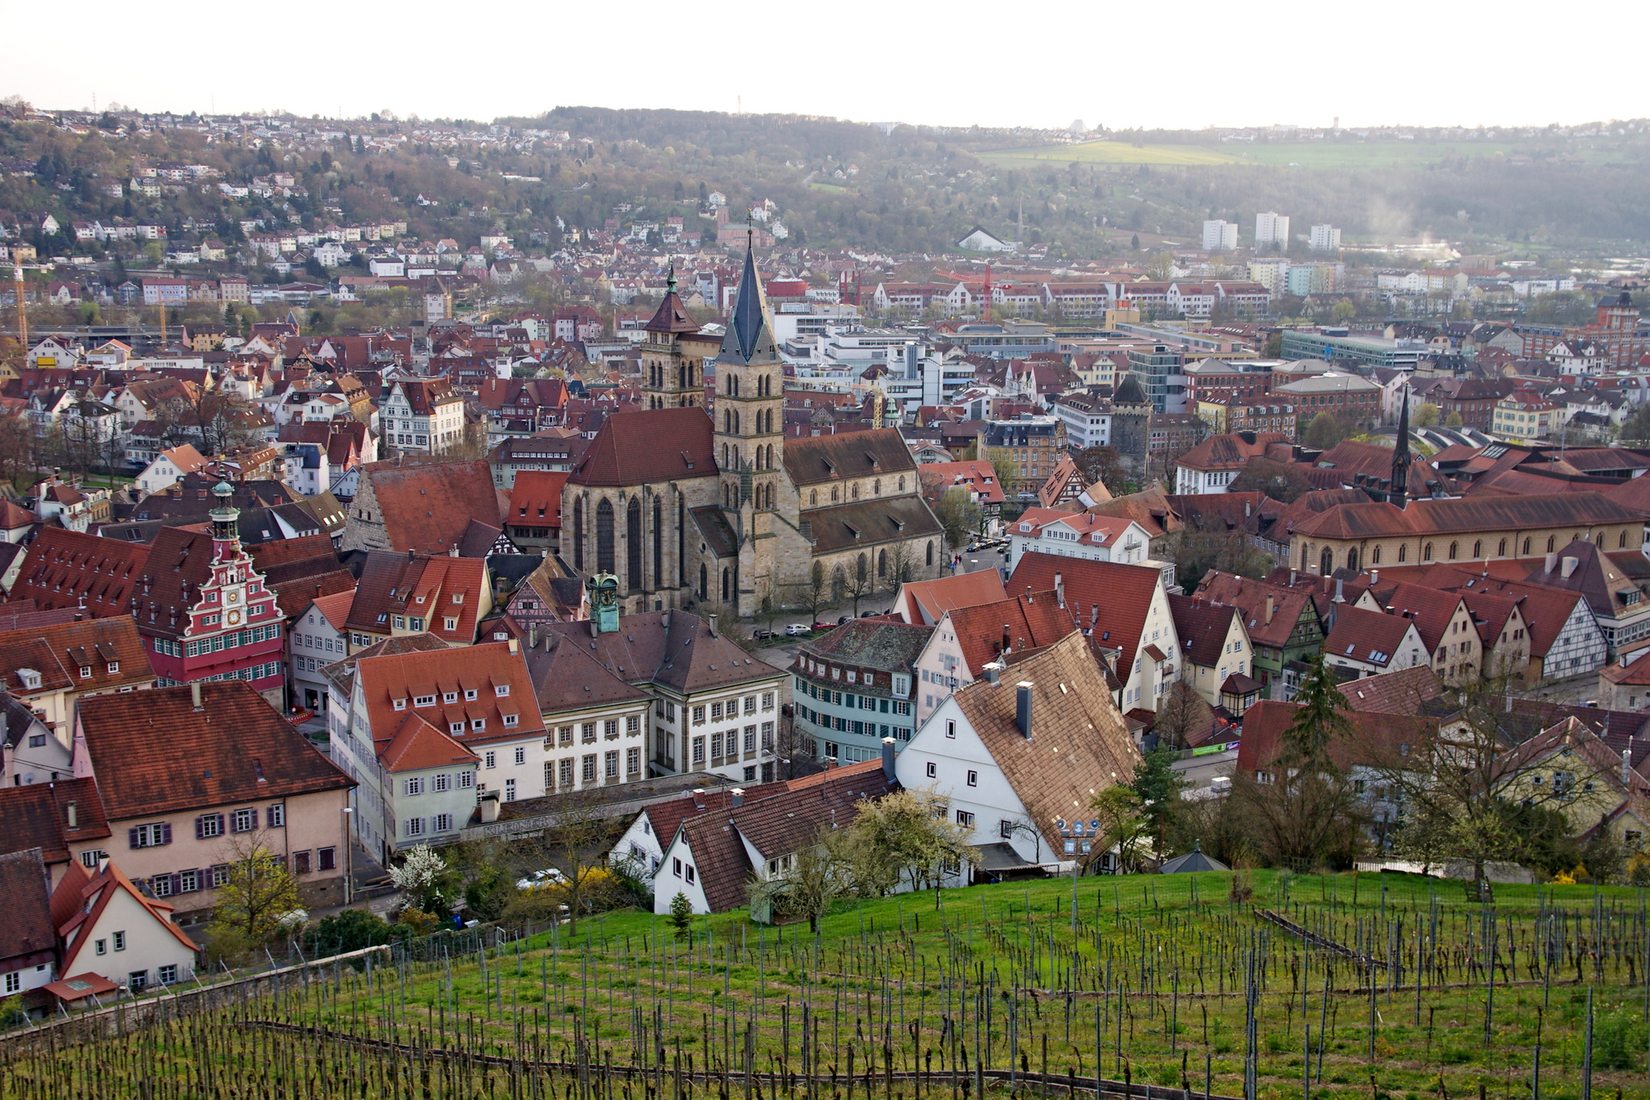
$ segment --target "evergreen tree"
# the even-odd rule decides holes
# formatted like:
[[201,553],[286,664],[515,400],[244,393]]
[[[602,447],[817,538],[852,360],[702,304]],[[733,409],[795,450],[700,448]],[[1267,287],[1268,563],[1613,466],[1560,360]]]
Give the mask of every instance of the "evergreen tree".
[[1328,748],[1336,739],[1350,735],[1350,723],[1344,712],[1346,700],[1329,668],[1320,654],[1312,657],[1305,677],[1297,690],[1295,701],[1301,707],[1285,734],[1286,750],[1294,763],[1319,769],[1334,767],[1328,759]]

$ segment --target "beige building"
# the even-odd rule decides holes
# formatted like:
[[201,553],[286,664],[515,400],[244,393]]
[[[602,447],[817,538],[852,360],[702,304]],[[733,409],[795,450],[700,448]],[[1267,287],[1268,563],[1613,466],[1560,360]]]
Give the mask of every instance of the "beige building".
[[1385,502],[1339,504],[1297,523],[1290,541],[1290,563],[1302,572],[1326,576],[1341,568],[1356,571],[1390,566],[1540,557],[1580,538],[1608,551],[1640,546],[1645,525],[1641,516],[1597,493],[1577,493],[1414,500],[1402,507]]
[[1253,651],[1242,615],[1236,607],[1181,595],[1168,595],[1167,599],[1182,652],[1182,680],[1211,706],[1221,706],[1223,694],[1244,695],[1243,691],[1231,690],[1244,685],[1229,682],[1234,676],[1244,681],[1253,680]]
[[283,860],[296,877],[306,906],[336,905],[343,901],[343,854],[347,833],[344,811],[353,782],[326,759],[246,682],[227,680],[82,700],[77,721],[73,760],[76,778],[94,778],[111,835],[105,840],[71,842],[71,851],[88,867],[107,856],[153,895],[186,913],[211,908],[217,886],[227,880],[227,865],[256,844]]

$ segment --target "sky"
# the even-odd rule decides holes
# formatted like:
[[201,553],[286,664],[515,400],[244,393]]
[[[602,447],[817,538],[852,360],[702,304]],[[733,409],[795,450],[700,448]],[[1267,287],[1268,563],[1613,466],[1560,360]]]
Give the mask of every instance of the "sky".
[[[275,6],[178,0],[157,13],[123,1],[89,0],[73,7],[0,0],[0,39],[11,43],[0,66],[0,97],[16,95],[46,109],[128,106],[147,111],[286,112],[352,118],[387,109],[400,117],[491,119],[573,105],[817,114],[870,122],[1063,127],[1077,120],[1112,129],[1228,126],[1543,125],[1650,116],[1635,33],[1599,33],[1613,23],[1625,32],[1644,16],[1640,5],[1603,0],[1577,19],[1523,5],[1441,0],[1329,5],[1288,0],[1256,5],[1198,0],[1124,5],[1050,0],[1019,6],[966,0],[834,0],[826,5],[729,0],[708,4],[475,1],[465,4],[287,1]],[[77,49],[65,20],[93,30],[91,49]]]

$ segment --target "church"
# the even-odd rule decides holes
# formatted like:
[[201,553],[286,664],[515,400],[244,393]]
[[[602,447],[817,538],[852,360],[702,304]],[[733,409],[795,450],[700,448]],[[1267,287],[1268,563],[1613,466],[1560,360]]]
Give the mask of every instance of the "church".
[[[644,408],[610,415],[565,483],[562,500],[563,555],[580,574],[612,573],[625,612],[700,606],[719,607],[744,619],[780,609],[805,609],[895,590],[902,581],[936,576],[944,559],[943,530],[921,496],[916,463],[901,434],[894,427],[787,441],[783,430],[784,370],[753,251],[748,247],[731,318],[719,344],[700,332],[671,283],[641,347]],[[706,360],[711,362],[715,393],[706,409]]]

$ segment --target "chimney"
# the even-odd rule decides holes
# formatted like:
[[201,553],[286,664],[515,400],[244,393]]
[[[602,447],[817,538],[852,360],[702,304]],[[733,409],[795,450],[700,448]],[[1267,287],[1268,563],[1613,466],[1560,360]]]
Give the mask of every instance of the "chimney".
[[999,651],[999,655],[1007,653],[1010,648],[1011,643],[1010,624],[1004,623],[1002,627],[1001,641]]
[[528,625],[528,649],[530,650],[538,647],[538,624],[535,622]]
[[1003,666],[998,662],[993,661],[986,664],[983,668],[987,682],[993,684],[999,683],[1000,675]]
[[1551,574],[1557,568],[1557,554],[1550,552],[1546,554],[1544,564],[1544,572]]
[[1289,576],[1289,586],[1292,588],[1296,587],[1298,575],[1298,570],[1291,568]]
[[1342,578],[1337,577],[1335,580],[1335,589],[1333,598],[1333,602],[1337,604],[1345,603],[1344,590],[1344,582]]
[[736,810],[742,806],[745,792],[744,788],[740,787],[735,787],[730,790],[730,807]]
[[1275,610],[1275,599],[1273,595],[1268,593],[1265,597],[1263,624],[1269,626],[1272,621]]
[[1579,564],[1579,558],[1572,556],[1566,556],[1562,558],[1561,571],[1561,576],[1566,579],[1573,575]]
[[1034,597],[1032,589],[1030,585],[1027,585],[1025,589],[1025,599],[1028,605],[1034,602]]
[[1057,572],[1054,579],[1055,583],[1055,593],[1057,605],[1060,609],[1064,609],[1066,605],[1065,596],[1065,589],[1063,579],[1063,574]]
[[662,631],[668,631],[671,619],[671,610],[668,607],[660,612],[660,623]]
[[896,743],[894,737],[886,737],[881,740],[882,762],[882,770],[885,779],[892,784],[896,779],[895,763],[896,751]]
[[718,619],[717,613],[710,613],[705,616],[709,632],[712,637],[717,637]]
[[1029,681],[1020,681],[1016,686],[1016,726],[1027,741],[1032,738],[1033,705],[1032,692],[1033,683]]
[[1089,628],[1091,633],[1097,627],[1099,612],[1099,607],[1098,603],[1092,603],[1091,607],[1090,624]]
[[515,655],[519,653],[519,646],[518,639],[513,636],[507,639],[508,650],[510,654]]
[[[71,801],[66,804],[65,811],[66,827],[71,830],[78,828],[78,806],[76,801]],[[1624,759],[1624,769],[1625,767],[1625,757]]]
[[1621,759],[1620,780],[1624,787],[1631,789],[1632,785],[1631,777],[1632,773],[1631,755],[1632,751],[1632,738],[1630,734],[1627,745],[1623,751]]
[[1370,571],[1370,580],[1371,586],[1378,585],[1380,578],[1380,573],[1379,569],[1374,569]]
[[202,692],[202,686],[200,681],[191,682],[191,689],[192,707],[195,712],[201,712],[203,709]]

